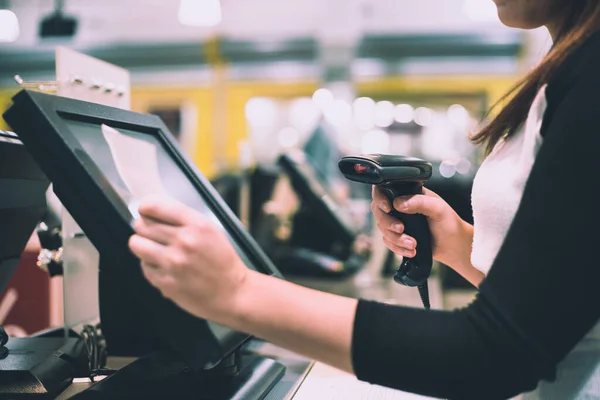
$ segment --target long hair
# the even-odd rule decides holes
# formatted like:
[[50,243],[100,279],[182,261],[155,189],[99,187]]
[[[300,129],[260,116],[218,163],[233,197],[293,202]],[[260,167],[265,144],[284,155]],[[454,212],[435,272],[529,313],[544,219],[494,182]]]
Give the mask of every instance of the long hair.
[[485,144],[486,153],[489,154],[500,139],[514,135],[526,120],[530,108],[536,95],[543,85],[548,83],[563,65],[570,55],[580,47],[586,40],[591,35],[600,28],[600,0],[565,0],[564,13],[565,17],[555,38],[552,48],[539,65],[535,68],[524,78],[519,82],[491,109],[490,113],[499,105],[510,99],[490,123],[471,137],[471,141],[477,144]]

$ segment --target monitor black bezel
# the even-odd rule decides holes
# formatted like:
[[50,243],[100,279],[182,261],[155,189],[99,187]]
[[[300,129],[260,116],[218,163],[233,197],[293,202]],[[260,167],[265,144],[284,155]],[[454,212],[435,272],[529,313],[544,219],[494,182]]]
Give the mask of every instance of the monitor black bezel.
[[[229,233],[259,272],[282,278],[281,274],[246,230],[202,173],[180,148],[177,142],[159,117],[73,99],[23,89],[13,97],[13,105],[5,112],[4,117],[53,183],[56,194],[101,254],[105,252],[119,253],[113,257],[132,257],[126,246],[127,240],[134,232],[130,224],[130,214],[122,200],[110,185],[101,186],[98,182],[107,181],[66,123],[65,118],[98,124],[105,123],[117,129],[126,129],[154,135],[188,178]],[[247,334],[233,331],[221,344],[221,357],[226,357],[251,337]],[[219,361],[214,358],[208,361],[213,364]]]

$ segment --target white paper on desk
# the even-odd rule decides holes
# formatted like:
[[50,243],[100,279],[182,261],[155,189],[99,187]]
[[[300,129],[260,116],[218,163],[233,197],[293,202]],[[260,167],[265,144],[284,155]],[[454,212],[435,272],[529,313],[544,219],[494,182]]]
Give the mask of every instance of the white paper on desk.
[[125,135],[113,128],[103,124],[101,127],[104,137],[109,146],[117,170],[122,180],[133,197],[129,202],[128,206],[134,217],[138,217],[137,207],[140,200],[151,195],[158,195],[162,196],[166,195],[166,191],[161,181],[158,163],[158,153],[155,145],[151,143]]
[[317,362],[309,372],[297,391],[293,397],[294,400],[311,400],[315,399],[326,400],[427,400],[431,398],[379,386],[360,381],[353,375],[342,371],[319,362]]

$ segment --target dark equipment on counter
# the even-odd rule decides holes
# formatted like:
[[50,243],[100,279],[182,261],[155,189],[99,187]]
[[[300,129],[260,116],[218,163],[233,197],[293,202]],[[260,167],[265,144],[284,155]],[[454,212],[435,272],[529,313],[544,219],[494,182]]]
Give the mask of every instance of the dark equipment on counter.
[[0,360],[5,359],[8,354],[8,350],[5,346],[8,341],[8,336],[3,327],[1,325],[0,327]]
[[[252,337],[192,316],[167,299],[143,277],[139,260],[129,251],[128,242],[133,232],[132,223],[137,212],[136,199],[125,181],[141,174],[148,178],[151,171],[143,170],[123,175],[102,129],[103,124],[115,130],[118,140],[152,149],[149,156],[156,165],[156,179],[167,194],[197,211],[223,229],[247,267],[265,274],[282,277],[204,176],[185,155],[168,129],[158,117],[42,93],[24,90],[13,97],[13,103],[3,117],[18,134],[27,149],[53,183],[54,192],[100,254],[99,293],[100,321],[109,356],[142,357],[156,353],[172,356],[188,372],[186,376],[195,381],[198,391],[211,392],[211,385],[229,385],[216,391],[240,394],[252,393],[257,400],[279,381],[285,370],[281,364],[267,358],[259,358],[250,366],[238,363],[240,347]],[[203,379],[207,376],[230,375],[232,368],[237,379]],[[130,390],[135,391],[133,381]],[[112,375],[117,379],[119,372]],[[110,397],[110,391],[104,397]]]
[[279,373],[280,366],[277,362],[254,356],[243,356],[239,355],[198,377],[177,355],[170,352],[157,352],[142,357],[132,362],[106,378],[97,382],[88,389],[72,397],[71,400],[109,400],[184,399],[262,399],[273,385],[269,377]]
[[12,132],[0,131],[0,272],[0,294],[4,291],[20,260],[23,251],[29,239],[34,232],[37,225],[47,211],[47,207],[45,194],[50,183],[16,135]]
[[[378,186],[385,194],[391,202],[398,196],[422,194],[424,183],[432,176],[432,165],[426,161],[416,158],[400,156],[375,154],[371,155],[350,156],[342,158],[339,162],[339,168],[346,178],[350,180]],[[397,211],[392,207],[390,214],[404,223],[406,234],[416,239],[418,248],[415,258],[404,258],[394,278],[395,282],[412,287],[417,286],[425,308],[430,308],[427,279],[430,275],[433,261],[432,256],[431,233],[425,216],[418,214],[404,214]]]
[[6,345],[4,355],[0,357],[0,398],[17,399],[53,399],[68,387],[75,377],[84,377],[88,374],[87,361],[87,354],[84,342],[81,338],[73,337],[68,338],[64,337],[39,337],[11,338]]
[[[331,171],[324,175],[322,168],[304,152],[290,153],[281,154],[276,165],[268,165],[260,164],[239,174],[225,173],[214,178],[211,183],[238,217],[242,208],[247,208],[248,230],[284,275],[290,278],[315,278],[337,280],[352,276],[364,266],[370,255],[370,250],[355,246],[360,230],[355,222],[343,214],[344,210],[328,192],[334,178],[330,176],[333,172],[343,179],[335,160],[335,171]],[[285,179],[290,183],[292,194],[299,202],[299,208],[289,214],[279,214],[268,205],[276,203],[277,190],[287,190],[288,184],[280,185]],[[244,180],[247,180],[249,194],[243,199],[241,193]],[[311,148],[316,149],[318,144],[328,148],[331,144],[325,144],[320,140]],[[364,185],[355,184],[364,190]],[[320,135],[313,136],[322,139]],[[334,150],[330,149],[325,155]]]
[[[47,207],[45,194],[49,186],[50,182],[15,134],[0,130],[0,294],[4,291],[19,262],[23,251],[36,226],[47,211]],[[0,326],[0,397],[13,399],[28,398],[53,398],[68,386],[73,378],[85,373],[85,360],[85,348],[81,339],[60,337],[56,338],[44,337],[10,338]]]
[[[352,247],[358,231],[352,222],[336,203],[323,184],[317,177],[312,169],[307,163],[299,161],[289,154],[282,154],[278,160],[278,164],[287,175],[294,190],[299,197],[303,207],[294,218],[294,243],[299,246],[313,249],[317,251],[332,255],[343,260],[350,256]],[[313,228],[318,226],[318,232]]]
[[307,161],[288,153],[283,153],[278,159],[278,165],[287,176],[294,191],[299,198],[301,204],[292,221],[293,228],[287,249],[281,248],[272,255],[277,264],[290,269],[282,271],[296,275],[301,275],[325,278],[343,278],[357,273],[367,261],[370,255],[370,250],[357,251],[356,242],[360,231],[354,222],[341,206],[337,203],[313,168]]

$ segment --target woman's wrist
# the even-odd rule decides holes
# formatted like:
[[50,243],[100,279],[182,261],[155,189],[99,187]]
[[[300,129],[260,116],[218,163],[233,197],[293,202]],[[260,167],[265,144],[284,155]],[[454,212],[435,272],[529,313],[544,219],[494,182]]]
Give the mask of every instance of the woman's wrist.
[[261,286],[262,286],[261,280],[268,279],[269,276],[250,269],[243,265],[246,270],[236,287],[231,296],[227,309],[219,313],[220,315],[216,317],[215,322],[220,323],[234,329],[241,330],[252,318],[253,310],[259,307]]
[[293,284],[281,279],[254,271],[249,269],[242,284],[232,293],[228,308],[210,320],[235,330],[249,334],[313,359],[319,360],[349,372],[352,371],[350,352],[355,314],[358,300],[317,291]]
[[470,224],[459,218],[459,222],[455,233],[457,236],[455,250],[447,260],[438,260],[454,270],[475,286],[478,287],[485,275],[475,268],[471,262],[471,257],[473,237],[473,225]]
[[453,268],[459,267],[467,262],[470,262],[470,256],[472,244],[473,232],[473,226],[456,216],[457,218],[455,226],[447,230],[448,240],[452,242],[450,247],[449,244],[445,244],[445,248],[451,249],[451,251],[447,250],[437,255],[436,260],[444,264]]

